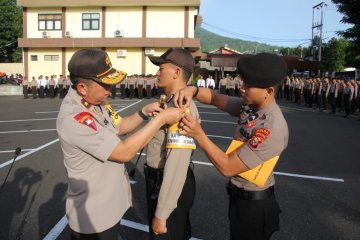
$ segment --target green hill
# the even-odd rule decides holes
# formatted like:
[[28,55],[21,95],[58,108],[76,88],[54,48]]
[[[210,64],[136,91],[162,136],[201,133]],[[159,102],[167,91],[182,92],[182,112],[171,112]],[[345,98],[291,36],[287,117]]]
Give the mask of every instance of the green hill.
[[213,50],[218,49],[225,46],[226,43],[230,48],[243,53],[254,53],[257,45],[257,53],[262,52],[271,52],[276,49],[280,49],[281,47],[249,41],[245,41],[240,39],[225,37],[219,35],[206,30],[198,26],[195,30],[195,37],[200,38],[201,42],[201,47],[203,52],[209,52]]

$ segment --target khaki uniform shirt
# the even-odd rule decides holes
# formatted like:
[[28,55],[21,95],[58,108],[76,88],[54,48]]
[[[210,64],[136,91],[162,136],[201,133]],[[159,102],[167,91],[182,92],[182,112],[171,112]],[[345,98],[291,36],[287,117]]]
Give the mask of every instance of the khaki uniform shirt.
[[141,85],[144,86],[144,78],[143,77],[139,77],[137,80],[137,83],[136,81],[137,86]]
[[[131,205],[131,191],[128,176],[123,163],[111,161],[107,159],[120,141],[117,133],[119,127],[120,119],[116,125],[110,116],[109,111],[102,106],[93,106],[88,104],[78,95],[76,91],[71,88],[62,103],[57,119],[56,126],[64,156],[64,163],[67,170],[69,181],[66,204],[66,214],[69,221],[70,228],[77,232],[84,233],[94,233],[104,231],[118,223],[126,211]],[[86,114],[92,114],[87,118]]]
[[24,86],[28,86],[29,82],[29,81],[25,79],[25,80],[22,81],[21,85]]
[[227,86],[227,79],[226,78],[222,78],[219,82],[219,87],[222,86]]
[[[167,139],[167,131],[166,127],[162,127],[156,134],[153,139],[149,143],[147,149],[147,165],[153,168],[164,168],[163,180],[159,194],[157,208],[155,214],[155,216],[161,219],[167,219],[172,212],[177,206],[177,202],[184,185],[191,157],[192,149],[178,149],[174,148],[170,149],[166,149]],[[200,122],[200,116],[193,100],[190,105],[190,114]]]
[[227,83],[227,88],[230,89],[235,89],[235,86],[236,82],[233,78],[232,80],[228,80]]
[[[240,112],[240,118],[238,126],[236,128],[233,138],[235,139],[239,139],[245,142],[243,146],[236,151],[239,157],[249,169],[252,169],[275,156],[280,156],[283,150],[287,147],[289,134],[286,121],[278,105],[274,102],[265,108],[257,111],[258,117],[251,124],[241,123],[241,118],[242,114]],[[257,191],[266,189],[275,184],[275,179],[272,173],[262,189],[239,176],[232,177],[231,182],[238,187],[250,191]],[[258,129],[264,129],[268,130],[268,135],[264,134],[257,138],[259,143],[255,146],[251,140],[256,137]]]

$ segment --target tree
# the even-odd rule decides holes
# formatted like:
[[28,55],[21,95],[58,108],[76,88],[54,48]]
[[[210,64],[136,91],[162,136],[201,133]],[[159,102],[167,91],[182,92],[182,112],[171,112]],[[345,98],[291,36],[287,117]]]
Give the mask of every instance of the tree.
[[326,45],[325,43],[324,52],[324,59],[323,63],[326,70],[330,72],[337,71],[343,71],[346,64],[346,56],[347,50],[349,46],[349,42],[348,41],[344,39],[340,39],[332,38]]
[[339,31],[339,34],[346,39],[350,41],[348,61],[353,65],[351,66],[355,67],[360,68],[360,13],[359,15],[360,9],[360,1],[356,0],[332,0],[333,3],[336,4],[340,13],[345,14],[341,21],[344,23],[352,24],[353,26],[344,31]]
[[22,35],[22,10],[16,6],[16,0],[0,0],[0,30],[1,28],[0,35],[0,62],[17,62],[21,61],[21,49],[17,49],[17,38]]

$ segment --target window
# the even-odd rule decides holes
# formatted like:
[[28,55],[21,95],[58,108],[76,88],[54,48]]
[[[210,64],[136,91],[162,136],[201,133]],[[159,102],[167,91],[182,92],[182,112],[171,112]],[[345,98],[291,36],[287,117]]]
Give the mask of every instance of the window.
[[61,30],[61,25],[62,15],[60,14],[38,14],[38,29],[39,31],[44,30]]
[[59,55],[45,55],[44,57],[44,61],[59,61]]
[[99,24],[100,14],[98,13],[83,13],[82,16],[82,30],[99,30]]
[[38,56],[36,55],[31,55],[30,57],[31,61],[38,61]]

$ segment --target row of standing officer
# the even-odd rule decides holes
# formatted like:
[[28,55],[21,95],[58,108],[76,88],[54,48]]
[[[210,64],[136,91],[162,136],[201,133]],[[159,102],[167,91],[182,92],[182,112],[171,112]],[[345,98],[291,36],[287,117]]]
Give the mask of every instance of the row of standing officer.
[[243,84],[243,81],[239,75],[234,76],[234,77],[228,74],[227,73],[226,77],[221,78],[219,82],[219,86],[220,92],[221,94],[225,94],[231,96],[240,96],[241,94],[240,90]]
[[115,98],[117,92],[120,92],[120,98],[127,98],[127,97],[131,99],[137,97],[141,99],[145,97],[149,99],[153,97],[159,97],[160,94],[161,96],[162,90],[158,88],[157,81],[156,77],[151,75],[146,76],[142,75],[131,75],[133,76],[128,76],[122,81],[114,87],[112,89],[112,98]]
[[71,86],[71,81],[68,75],[66,79],[60,74],[58,78],[56,75],[50,76],[46,76],[40,75],[37,79],[33,76],[30,82],[25,75],[21,84],[23,88],[23,94],[25,99],[27,99],[30,92],[33,99],[38,98],[36,97],[43,98],[47,97],[54,98],[59,94],[59,97],[62,98],[64,97]]
[[292,77],[287,76],[282,87],[282,88],[278,93],[277,98],[284,98],[290,101],[300,104],[302,95],[307,106],[312,107],[315,103],[315,107],[322,111],[323,110],[329,109],[331,114],[335,114],[336,112],[345,110],[345,117],[347,117],[360,109],[360,81],[358,78],[357,80],[349,78],[342,79],[338,78],[328,78],[312,77],[308,78]]

